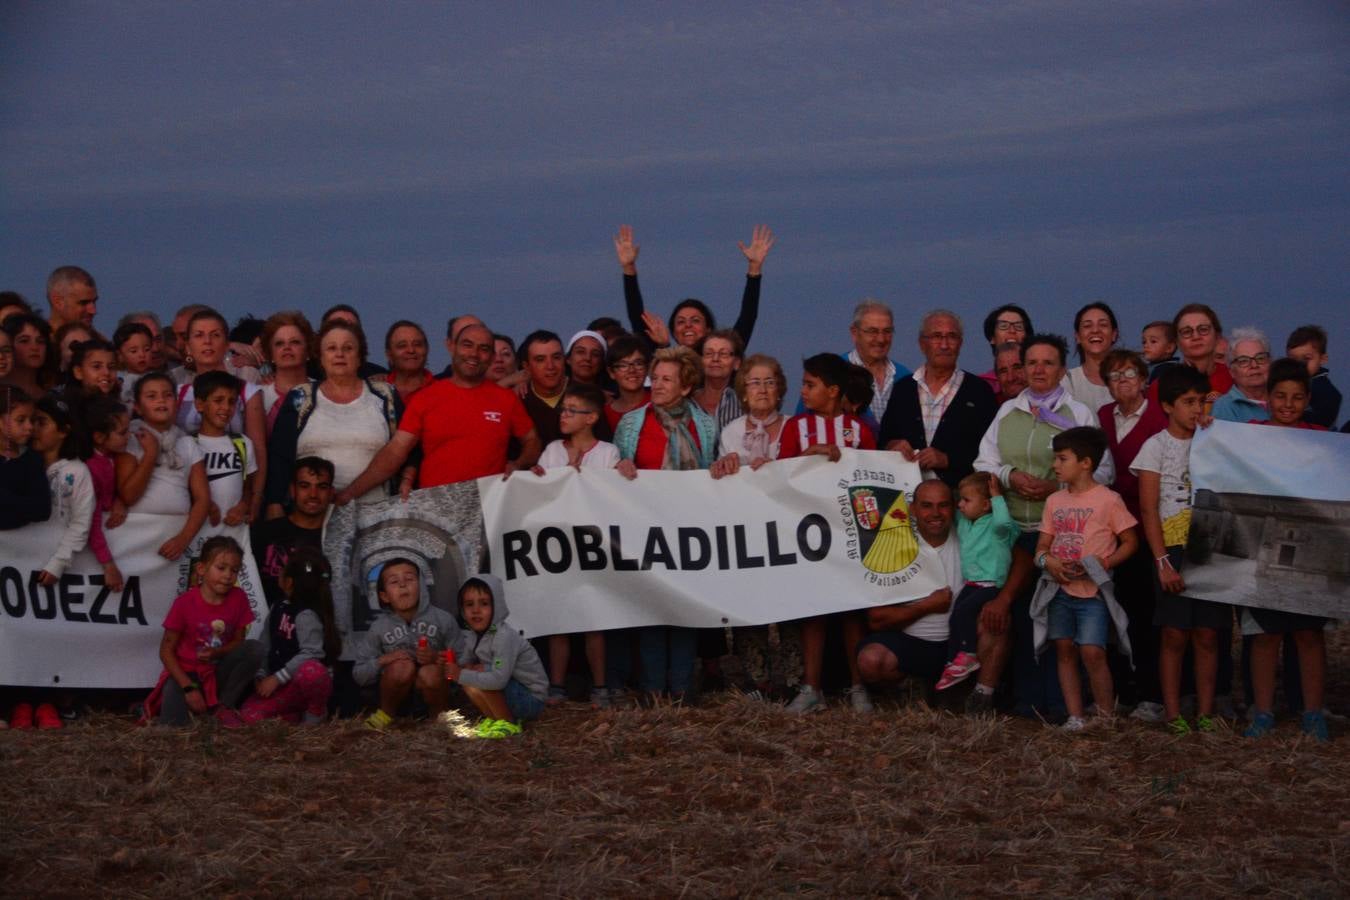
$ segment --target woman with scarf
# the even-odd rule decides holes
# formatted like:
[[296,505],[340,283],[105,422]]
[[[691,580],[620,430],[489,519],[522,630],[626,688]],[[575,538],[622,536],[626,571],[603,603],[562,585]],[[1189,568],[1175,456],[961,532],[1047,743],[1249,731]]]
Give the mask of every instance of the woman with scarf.
[[[1014,549],[1014,561],[1007,581],[1013,591],[1019,585],[1031,586],[1032,561],[1046,498],[1059,488],[1052,469],[1054,455],[1051,444],[1054,435],[1075,426],[1100,426],[1096,412],[1071,397],[1063,384],[1069,348],[1063,336],[1036,333],[1022,344],[1022,360],[1028,386],[1016,397],[1003,403],[981,442],[974,470],[994,474],[1002,485],[1009,511],[1023,533]],[[1014,686],[1022,711],[1063,711],[1053,657],[1039,667],[1032,648],[1032,630],[1029,615],[1030,591],[1022,591],[1012,605]],[[1114,464],[1108,450],[1094,473],[1094,480],[1107,486],[1114,481]],[[997,599],[985,608],[998,616]]]
[[[654,355],[650,371],[651,402],[624,415],[616,429],[615,442],[622,458],[617,468],[621,474],[632,480],[640,469],[684,471],[710,468],[717,450],[717,426],[715,420],[689,399],[702,376],[699,356],[685,346],[659,349]],[[639,650],[643,669],[639,687],[651,696],[669,690],[672,699],[684,699],[694,667],[697,632],[691,628],[652,626],[638,629]],[[615,670],[616,677],[606,677],[612,687],[624,683],[623,672]],[[625,657],[620,646],[608,659],[615,660]]]
[[766,355],[756,354],[748,358],[736,373],[734,387],[740,403],[747,413],[729,422],[720,432],[718,461],[712,465],[712,476],[716,478],[735,473],[743,465],[756,469],[765,463],[777,459],[782,426],[786,419],[780,412],[781,401],[786,392],[786,379],[778,360]]

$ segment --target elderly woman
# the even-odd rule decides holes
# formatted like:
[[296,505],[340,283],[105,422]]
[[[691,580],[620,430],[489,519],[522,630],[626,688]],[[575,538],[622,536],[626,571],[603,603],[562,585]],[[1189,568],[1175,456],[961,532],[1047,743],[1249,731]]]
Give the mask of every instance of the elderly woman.
[[[1008,343],[1019,345],[1033,332],[1032,324],[1028,313],[1021,307],[1015,304],[1004,304],[991,311],[986,317],[983,324],[983,333],[996,359],[1001,349]],[[1000,380],[997,376],[997,361],[996,368],[980,375],[998,395],[1000,391]]]
[[1095,413],[1112,399],[1110,390],[1101,371],[1102,360],[1113,348],[1119,336],[1117,321],[1113,310],[1104,302],[1093,302],[1081,307],[1075,315],[1074,330],[1077,349],[1081,364],[1065,373],[1064,385],[1070,395]]
[[385,350],[390,369],[384,380],[396,389],[401,402],[406,406],[411,396],[434,380],[434,375],[426,366],[429,345],[427,337],[421,326],[409,320],[399,320],[392,324],[386,332]]
[[[717,423],[689,398],[701,378],[699,357],[687,347],[661,348],[654,355],[650,372],[651,402],[626,414],[620,421],[614,440],[622,458],[617,468],[626,478],[636,478],[638,470],[684,471],[710,468],[716,453]],[[640,686],[645,693],[657,694],[668,689],[673,698],[682,698],[688,690],[695,660],[697,632],[691,628],[652,626],[637,630],[643,671]]]
[[701,354],[704,374],[703,383],[693,393],[693,400],[718,422],[719,428],[725,428],[731,421],[742,416],[741,401],[731,383],[742,363],[744,344],[739,334],[733,329],[722,329],[708,334],[696,350]]
[[[289,392],[269,443],[272,466],[265,486],[268,518],[283,516],[294,460],[307,456],[318,456],[334,463],[334,489],[341,490],[363,473],[374,457],[393,437],[403,407],[396,390],[379,374],[364,378],[357,374],[366,360],[367,344],[361,326],[337,317],[322,326],[318,337],[319,361],[325,376],[321,382],[303,384]],[[362,495],[357,502],[376,502],[388,496],[386,485],[380,485]]]
[[1230,334],[1232,388],[1215,401],[1211,414],[1214,419],[1236,422],[1266,421],[1270,418],[1267,406],[1267,381],[1271,366],[1271,355],[1269,342],[1264,333],[1254,328],[1237,328]]
[[13,354],[12,367],[6,379],[9,383],[22,389],[31,397],[42,397],[56,382],[58,377],[57,356],[51,345],[51,328],[45,320],[33,313],[12,313],[3,321],[3,330],[10,336]]
[[755,469],[778,457],[782,427],[786,419],[780,412],[781,403],[787,389],[786,379],[780,364],[772,357],[756,353],[747,359],[735,375],[735,391],[746,414],[729,422],[720,432],[718,459],[711,469],[714,478],[735,473],[743,464]]
[[[1100,371],[1110,390],[1113,401],[1100,408],[1097,414],[1100,425],[1108,440],[1108,448],[1116,468],[1115,488],[1136,520],[1141,521],[1138,478],[1130,468],[1143,443],[1150,437],[1166,428],[1168,420],[1160,405],[1144,397],[1149,365],[1141,356],[1129,350],[1117,349],[1107,354],[1101,362]],[[1153,623],[1155,597],[1152,579],[1152,556],[1146,552],[1138,552],[1116,568],[1113,574],[1117,599],[1127,611],[1134,666],[1112,665],[1122,704],[1135,706],[1133,717],[1148,721],[1162,721],[1163,711],[1161,690],[1158,680],[1158,632]]]
[[272,381],[262,386],[262,400],[268,435],[272,433],[286,396],[293,389],[308,382],[307,367],[313,355],[315,336],[308,319],[301,312],[292,310],[274,313],[263,324],[261,340],[264,357],[269,361],[273,371]]
[[[1036,334],[1023,343],[1023,360],[1028,386],[1019,396],[1004,403],[982,439],[974,469],[994,474],[1002,484],[1010,514],[1022,530],[1007,583],[1013,587],[985,607],[985,614],[1000,619],[1007,615],[1012,592],[1028,580],[1046,498],[1059,488],[1052,469],[1053,455],[1051,440],[1060,432],[1076,426],[1098,426],[1096,413],[1068,395],[1063,385],[1068,351],[1066,341],[1058,335]],[[1024,710],[1063,707],[1054,662],[1039,666],[1033,651],[1028,592],[1023,592],[1013,613],[1016,671],[1014,675],[1015,691]],[[1099,484],[1112,484],[1115,468],[1108,450],[1093,476]],[[981,672],[981,683],[996,683],[998,672]],[[982,650],[981,663],[996,670],[1000,664],[989,666]]]

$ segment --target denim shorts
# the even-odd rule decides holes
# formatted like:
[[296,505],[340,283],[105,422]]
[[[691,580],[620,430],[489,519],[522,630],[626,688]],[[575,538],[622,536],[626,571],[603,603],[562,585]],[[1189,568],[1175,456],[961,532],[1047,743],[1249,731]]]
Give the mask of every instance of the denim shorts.
[[1105,601],[1099,595],[1092,598],[1073,597],[1060,588],[1048,607],[1048,626],[1047,639],[1052,640],[1073,640],[1076,644],[1106,647],[1110,621]]
[[512,677],[505,686],[503,692],[504,698],[513,716],[518,722],[534,720],[538,717],[545,707],[545,701],[536,696]]

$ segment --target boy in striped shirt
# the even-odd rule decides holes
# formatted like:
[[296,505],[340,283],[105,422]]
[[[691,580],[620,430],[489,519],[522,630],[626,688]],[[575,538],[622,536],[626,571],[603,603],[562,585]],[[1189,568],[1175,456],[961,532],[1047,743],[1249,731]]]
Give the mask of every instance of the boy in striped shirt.
[[[839,356],[823,352],[805,360],[801,396],[806,412],[794,416],[785,423],[781,432],[779,460],[808,455],[824,455],[837,462],[842,448],[874,450],[876,446],[872,433],[859,419],[844,412],[844,397],[849,377],[849,363]],[[803,675],[798,694],[787,707],[788,713],[799,714],[825,708],[821,685],[827,617],[818,616],[802,620]],[[869,714],[873,707],[858,670],[857,646],[865,632],[865,620],[861,612],[840,613],[848,666],[852,685],[847,693],[853,710]]]

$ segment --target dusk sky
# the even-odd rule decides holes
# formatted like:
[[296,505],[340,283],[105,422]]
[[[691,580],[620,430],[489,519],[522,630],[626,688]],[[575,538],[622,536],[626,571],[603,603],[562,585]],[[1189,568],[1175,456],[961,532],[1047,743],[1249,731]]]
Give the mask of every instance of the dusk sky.
[[967,319],[966,368],[989,368],[977,332],[984,312],[1003,301],[1025,304],[1039,328],[1069,333],[1073,311],[1089,299],[1107,300],[1120,314],[1123,342],[1136,345],[1141,324],[1195,300],[1215,305],[1227,326],[1258,324],[1278,346],[1293,325],[1320,321],[1332,331],[1332,370],[1350,383],[1350,7],[1342,2],[1025,2],[1006,3],[780,4],[6,3],[0,7],[1,286],[42,302],[45,276],[57,264],[81,264],[96,275],[102,299],[97,323],[108,331],[122,312],[202,301],[236,316],[349,302],[362,310],[375,345],[395,317],[419,319],[431,334],[438,369],[446,316],[471,310],[517,338],[535,326],[570,333],[598,314],[622,315],[622,290],[610,240],[619,223],[632,223],[642,249],[638,267],[649,305],[665,316],[679,297],[703,297],[728,326],[736,317],[745,264],[735,244],[764,221],[780,238],[765,267],[762,313],[751,349],[776,353],[792,373],[809,352],[846,348],[850,308],[868,294],[891,303],[899,315],[896,357],[916,365],[915,326],[923,309],[949,306]]

